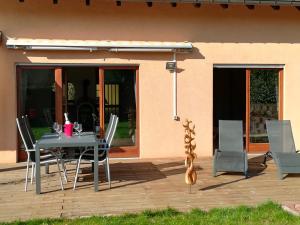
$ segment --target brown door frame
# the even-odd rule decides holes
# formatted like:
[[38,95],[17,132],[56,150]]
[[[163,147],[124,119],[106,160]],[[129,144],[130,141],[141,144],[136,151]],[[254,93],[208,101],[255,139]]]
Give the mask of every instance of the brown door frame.
[[140,137],[139,126],[139,67],[137,66],[100,66],[99,69],[99,107],[100,129],[100,136],[103,137],[104,135],[105,130],[104,113],[104,84],[105,70],[135,70],[136,82],[136,141],[135,146],[125,146],[115,147],[111,148],[110,152],[110,156],[113,157],[139,157],[139,146],[140,140],[139,142]]
[[57,123],[62,124],[63,124],[63,86],[63,77],[62,68],[60,67],[58,67],[54,69],[55,83],[55,119]]
[[[269,149],[269,144],[267,143],[250,143],[250,83],[251,69],[247,68],[246,71],[246,139],[246,150],[249,152],[267,152]],[[278,119],[281,120],[283,119],[283,68],[280,68],[278,72],[279,79],[278,80],[278,84],[279,90],[278,94],[279,102],[278,100],[279,106],[279,110]],[[258,69],[262,69],[266,70],[267,69],[261,68]]]

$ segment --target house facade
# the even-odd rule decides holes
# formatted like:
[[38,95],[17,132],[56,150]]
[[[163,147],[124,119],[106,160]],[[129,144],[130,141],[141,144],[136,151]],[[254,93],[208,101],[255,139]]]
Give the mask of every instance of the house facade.
[[63,113],[68,112],[72,121],[78,121],[83,124],[84,130],[92,130],[103,134],[111,112],[120,116],[120,120],[111,156],[118,157],[163,158],[184,156],[183,136],[184,132],[182,125],[186,118],[192,120],[196,127],[197,156],[212,156],[218,141],[218,119],[243,120],[245,149],[251,153],[262,153],[269,149],[264,120],[273,119],[290,119],[292,123],[296,146],[300,141],[299,93],[300,73],[299,61],[300,43],[300,12],[295,1],[279,1],[275,3],[268,1],[253,1],[249,6],[242,1],[214,3],[208,1],[191,1],[186,3],[163,1],[90,1],[70,0],[46,1],[28,0],[1,1],[0,14],[0,29],[1,33],[0,56],[0,163],[23,161],[22,146],[14,119],[21,115],[28,115],[36,136],[41,136],[43,132],[50,132],[52,122],[63,123]]

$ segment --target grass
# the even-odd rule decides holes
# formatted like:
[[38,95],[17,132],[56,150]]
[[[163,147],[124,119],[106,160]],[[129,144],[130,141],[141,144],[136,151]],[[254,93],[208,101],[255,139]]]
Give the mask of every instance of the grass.
[[[129,132],[130,134],[129,122],[127,121],[119,121],[118,124],[117,129],[115,135],[116,138],[130,138]],[[106,126],[108,125],[107,123]]]
[[36,140],[40,139],[42,136],[43,135],[46,133],[50,133],[51,131],[52,130],[48,127],[32,127],[32,131]]
[[258,225],[262,224],[277,225],[289,225],[300,224],[300,218],[287,213],[281,209],[280,205],[271,202],[267,202],[257,207],[252,207],[242,206],[234,208],[224,208],[214,209],[208,212],[205,212],[198,209],[195,209],[187,213],[179,212],[171,208],[159,211],[152,211],[148,210],[138,214],[125,214],[121,216],[111,216],[95,217],[72,219],[50,219],[32,220],[23,222],[3,223],[1,225],[13,225],[11,224],[20,225],[35,225],[40,224],[68,225],[70,224],[94,225],[98,224],[103,225],[147,225],[152,224],[175,225],[209,225],[213,224],[228,225],[234,225],[238,224],[245,225]]

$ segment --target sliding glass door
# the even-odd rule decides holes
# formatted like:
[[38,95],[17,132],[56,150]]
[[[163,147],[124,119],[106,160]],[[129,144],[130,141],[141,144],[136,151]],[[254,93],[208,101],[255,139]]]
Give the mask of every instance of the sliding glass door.
[[[64,123],[63,114],[65,112],[69,113],[70,121],[77,121],[83,124],[84,131],[94,131],[99,132],[99,136],[103,136],[111,114],[116,114],[119,118],[119,122],[113,143],[111,152],[118,157],[125,157],[138,156],[138,88],[137,84],[138,76],[138,70],[134,67],[73,67],[17,67],[18,116],[24,115],[28,115],[31,124],[37,140],[46,132],[50,132],[53,122]],[[24,155],[20,153],[19,158],[24,160]]]

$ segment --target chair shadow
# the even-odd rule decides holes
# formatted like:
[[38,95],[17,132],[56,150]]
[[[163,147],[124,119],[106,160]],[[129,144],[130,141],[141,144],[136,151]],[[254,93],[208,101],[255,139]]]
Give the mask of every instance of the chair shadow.
[[[176,175],[180,174],[184,175],[186,171],[183,160],[181,161],[157,164],[154,164],[150,162],[125,163],[124,162],[114,163],[110,165],[111,177],[112,186],[111,189],[115,189],[123,187],[135,185],[153,181],[157,180],[166,179],[167,177]],[[79,188],[92,186],[88,184],[80,185],[81,182],[93,182],[93,173],[82,176],[77,182]],[[99,181],[106,182],[104,171],[103,167],[100,167],[99,176]],[[91,173],[91,168],[87,167],[83,171],[83,173],[87,171]],[[201,166],[196,166],[196,170],[202,170]]]
[[240,181],[245,180],[245,178],[242,178],[240,179],[228,182],[217,184],[202,188],[201,188],[198,190],[205,191],[221,187],[229,184],[236,183]]
[[248,171],[250,176],[255,176],[255,174],[259,174],[263,172],[267,167],[267,162],[271,160],[273,160],[268,157],[265,165],[263,164],[265,155],[264,154],[262,155],[256,156],[248,160]]
[[[218,184],[213,185],[199,189],[200,190],[205,191],[217,188],[230,184],[235,183],[258,176],[264,175],[266,173],[262,172],[266,169],[266,166],[263,165],[264,157],[266,155],[258,155],[260,156],[256,156],[248,160],[248,177],[246,178],[245,179],[244,174],[240,173],[232,172],[225,172],[217,175],[217,176],[236,175],[243,176],[242,178],[235,180]],[[266,160],[270,160],[272,159],[268,159]]]
[[0,173],[3,172],[15,171],[16,170],[26,169],[26,165],[22,166],[19,166],[6,168],[0,169]]
[[263,175],[266,173],[259,173],[251,174],[250,176],[250,173],[246,179],[243,174],[239,173],[230,173],[226,172],[218,175],[217,176],[235,175],[237,175],[244,176],[242,178],[235,180],[227,182],[225,182],[218,184],[213,185],[199,189],[200,190],[205,191],[221,187],[229,184],[236,183],[241,181],[250,179],[254,177]]

